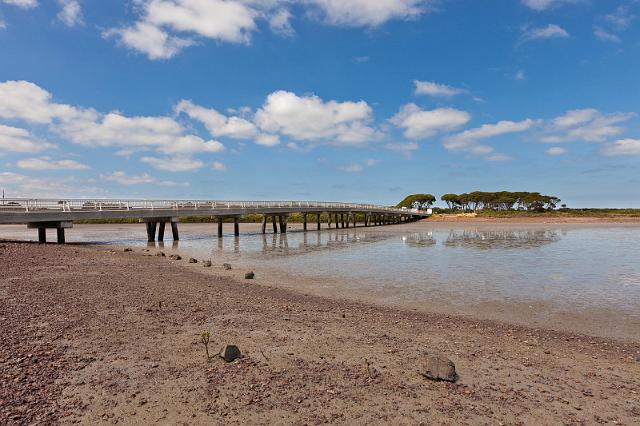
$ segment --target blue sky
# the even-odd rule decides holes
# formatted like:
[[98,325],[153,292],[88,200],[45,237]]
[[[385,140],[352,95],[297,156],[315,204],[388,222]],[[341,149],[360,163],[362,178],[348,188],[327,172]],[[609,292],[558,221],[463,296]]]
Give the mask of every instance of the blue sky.
[[134,0],[130,1],[66,0],[0,0],[0,185],[9,196],[333,200],[394,204],[408,193],[429,192],[438,195],[478,190],[531,190],[557,195],[570,206],[640,207],[640,2],[636,0],[236,0]]

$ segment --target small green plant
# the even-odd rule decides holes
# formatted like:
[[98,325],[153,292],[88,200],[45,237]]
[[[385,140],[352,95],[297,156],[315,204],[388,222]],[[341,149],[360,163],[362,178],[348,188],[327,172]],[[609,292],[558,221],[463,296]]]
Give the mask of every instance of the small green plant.
[[207,331],[206,331],[201,334],[201,341],[205,347],[207,361],[209,361],[211,359],[208,348],[209,343],[210,339],[210,333]]

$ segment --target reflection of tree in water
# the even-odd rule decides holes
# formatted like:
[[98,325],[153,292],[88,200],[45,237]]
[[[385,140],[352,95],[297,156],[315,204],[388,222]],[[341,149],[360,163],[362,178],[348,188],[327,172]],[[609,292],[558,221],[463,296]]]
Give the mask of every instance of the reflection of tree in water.
[[360,232],[346,233],[315,233],[312,232],[303,234],[303,239],[298,246],[289,244],[289,239],[286,234],[273,234],[270,238],[267,234],[262,236],[262,255],[267,254],[272,256],[285,255],[289,256],[306,254],[312,252],[341,249],[345,249],[356,245],[369,244],[390,238],[388,236],[376,235],[366,235]]
[[436,240],[431,233],[417,233],[402,237],[403,241],[407,246],[414,247],[430,247],[436,245]]
[[446,247],[466,247],[484,249],[514,249],[533,248],[557,242],[562,238],[558,234],[555,230],[541,229],[534,229],[532,230],[518,230],[510,231],[502,230],[498,231],[492,230],[469,230],[459,231],[451,230],[447,238],[443,243]]

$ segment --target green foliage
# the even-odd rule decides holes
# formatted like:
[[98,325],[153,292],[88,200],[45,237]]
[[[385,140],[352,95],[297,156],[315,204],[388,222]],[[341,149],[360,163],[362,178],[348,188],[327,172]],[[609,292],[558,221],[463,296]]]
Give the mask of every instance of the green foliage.
[[543,195],[537,192],[511,192],[507,191],[491,192],[474,191],[470,193],[456,194],[445,194],[440,199],[445,202],[450,210],[477,211],[483,210],[500,211],[518,210],[531,211],[544,211],[550,209],[555,209],[560,200],[558,197],[554,196]]
[[396,207],[401,208],[410,208],[425,209],[431,207],[436,200],[435,196],[431,194],[414,194],[408,196],[399,203]]

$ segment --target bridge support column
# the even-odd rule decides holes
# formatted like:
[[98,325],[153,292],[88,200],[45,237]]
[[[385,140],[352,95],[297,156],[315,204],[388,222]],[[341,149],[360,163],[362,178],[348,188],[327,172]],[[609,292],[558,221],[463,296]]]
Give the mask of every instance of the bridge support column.
[[218,238],[222,238],[223,236],[223,224],[224,218],[220,217],[218,219],[218,227],[217,225],[218,230],[217,235],[218,233]]
[[368,213],[365,213],[364,216],[364,227],[367,227],[368,225],[368,217],[369,219]]
[[279,217],[280,231],[283,235],[284,234],[287,232],[287,228],[288,216],[286,215],[282,215],[280,216]]
[[146,227],[148,239],[148,242],[155,242],[156,232],[157,222],[146,222]]
[[158,229],[157,240],[159,241],[163,241],[164,239],[164,235],[165,227],[166,225],[164,221],[162,221],[158,223]]
[[272,226],[274,234],[277,234],[278,230],[276,219],[276,217],[274,214],[272,217]]
[[303,230],[306,231],[307,231],[307,215],[305,212],[303,215]]
[[266,234],[266,227],[268,218],[267,215],[263,215],[262,228],[262,234]]
[[316,217],[317,221],[317,230],[320,231],[321,229],[321,213],[317,213]]
[[356,228],[357,224],[357,217],[355,213],[352,214],[353,223],[353,227]]
[[66,242],[65,235],[65,229],[74,227],[72,221],[57,221],[53,222],[38,222],[28,223],[27,226],[28,229],[38,229],[38,241],[40,245],[46,243],[46,229],[56,229],[57,235],[57,244],[63,244]]
[[[349,228],[350,226],[350,219],[351,221],[350,213],[346,213],[348,214],[345,214],[346,218],[346,226],[344,227]],[[343,220],[344,222],[344,219]]]
[[179,235],[177,219],[172,219],[171,223],[170,221],[173,240],[174,241],[179,241]]
[[239,219],[238,217],[234,217],[234,236],[238,237],[240,235],[239,228]]

